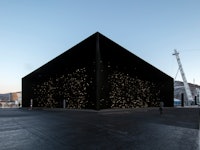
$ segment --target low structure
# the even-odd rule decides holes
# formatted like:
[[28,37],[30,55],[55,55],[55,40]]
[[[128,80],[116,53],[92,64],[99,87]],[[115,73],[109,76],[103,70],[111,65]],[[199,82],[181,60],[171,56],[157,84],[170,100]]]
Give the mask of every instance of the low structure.
[[173,106],[173,79],[164,73],[122,47],[101,34],[97,32],[57,57],[26,76],[22,80],[22,107],[29,107],[32,100],[33,104],[33,107],[63,107],[77,109],[97,109],[124,108],[147,107],[154,107],[159,106],[160,101],[163,101],[165,105],[169,107]]

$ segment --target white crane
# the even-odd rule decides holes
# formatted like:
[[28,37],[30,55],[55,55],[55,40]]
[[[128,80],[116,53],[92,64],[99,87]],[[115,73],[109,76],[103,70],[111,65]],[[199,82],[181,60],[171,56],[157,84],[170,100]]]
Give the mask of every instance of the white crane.
[[184,85],[186,93],[187,98],[186,105],[192,105],[190,104],[194,101],[192,97],[191,91],[186,79],[185,74],[183,70],[183,69],[179,56],[179,54],[175,48],[173,56],[174,55],[175,55],[179,66],[179,70],[180,70]]

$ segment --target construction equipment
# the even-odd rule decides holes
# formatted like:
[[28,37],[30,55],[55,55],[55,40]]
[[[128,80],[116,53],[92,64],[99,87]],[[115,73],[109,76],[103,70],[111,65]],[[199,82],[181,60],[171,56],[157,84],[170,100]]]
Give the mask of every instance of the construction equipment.
[[191,105],[194,100],[193,99],[190,88],[187,82],[184,71],[183,72],[183,68],[180,60],[179,54],[175,48],[173,56],[174,54],[176,57],[180,72],[181,72],[182,80],[183,78],[184,87],[186,92],[187,100],[185,104],[188,106]]

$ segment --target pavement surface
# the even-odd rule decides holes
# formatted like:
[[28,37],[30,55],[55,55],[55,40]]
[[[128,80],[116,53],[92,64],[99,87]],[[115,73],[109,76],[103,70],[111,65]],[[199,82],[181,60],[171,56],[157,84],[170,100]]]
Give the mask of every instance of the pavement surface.
[[99,111],[85,110],[67,110],[57,109],[35,110],[37,109],[30,110],[22,108],[24,109],[0,109],[0,149],[3,150],[69,150],[116,150],[172,150],[199,150],[199,108],[164,108],[163,115],[159,114],[158,108],[123,110],[103,110]]

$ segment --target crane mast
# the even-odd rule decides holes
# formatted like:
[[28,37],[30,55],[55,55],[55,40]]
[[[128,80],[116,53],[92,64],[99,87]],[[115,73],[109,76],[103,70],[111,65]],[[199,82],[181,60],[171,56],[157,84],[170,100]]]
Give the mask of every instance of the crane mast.
[[190,88],[187,82],[184,71],[183,72],[183,68],[180,60],[179,54],[175,48],[173,56],[174,54],[176,57],[180,72],[181,72],[181,75],[183,80],[184,86],[186,93],[187,98],[186,105],[191,105],[191,104],[193,100]]

